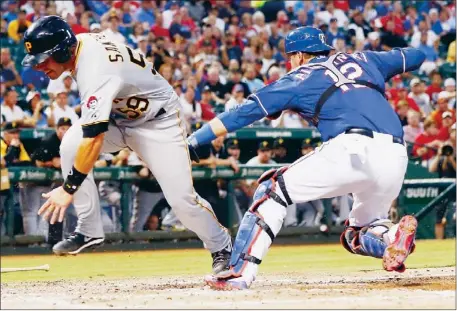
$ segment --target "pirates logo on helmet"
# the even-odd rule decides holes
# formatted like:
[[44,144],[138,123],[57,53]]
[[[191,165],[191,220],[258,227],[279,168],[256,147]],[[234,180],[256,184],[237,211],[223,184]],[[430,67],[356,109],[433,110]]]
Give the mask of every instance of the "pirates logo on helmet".
[[58,16],[47,16],[39,19],[30,26],[24,34],[24,43],[27,54],[22,61],[22,66],[35,66],[45,61],[52,56],[54,60],[59,63],[64,63],[70,60],[71,56],[71,47],[77,44],[77,39],[68,23]]

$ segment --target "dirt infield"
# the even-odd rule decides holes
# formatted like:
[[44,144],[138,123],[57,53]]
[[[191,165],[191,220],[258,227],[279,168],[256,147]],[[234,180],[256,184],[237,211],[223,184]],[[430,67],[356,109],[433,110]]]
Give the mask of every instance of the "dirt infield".
[[393,274],[378,270],[365,271],[354,273],[325,275],[321,273],[295,275],[290,273],[274,274],[261,274],[250,290],[234,292],[224,292],[214,291],[205,286],[200,277],[170,278],[166,277],[148,278],[134,278],[117,280],[61,281],[11,282],[1,285],[1,294],[2,308],[47,308],[84,309],[88,308],[105,309],[110,308],[163,309],[240,308],[247,309],[256,308],[268,309],[373,308],[382,309],[387,308],[410,309],[414,308],[429,309],[454,309],[456,305],[455,296],[456,285],[455,267],[410,269],[402,274]]

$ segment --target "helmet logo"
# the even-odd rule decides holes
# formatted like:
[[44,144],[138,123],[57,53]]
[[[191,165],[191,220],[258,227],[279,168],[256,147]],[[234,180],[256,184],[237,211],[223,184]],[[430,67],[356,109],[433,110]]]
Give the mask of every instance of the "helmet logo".
[[325,43],[325,38],[324,34],[319,34],[319,39],[323,42],[321,43]]
[[27,53],[30,53],[32,46],[33,45],[29,42],[25,42],[25,46]]

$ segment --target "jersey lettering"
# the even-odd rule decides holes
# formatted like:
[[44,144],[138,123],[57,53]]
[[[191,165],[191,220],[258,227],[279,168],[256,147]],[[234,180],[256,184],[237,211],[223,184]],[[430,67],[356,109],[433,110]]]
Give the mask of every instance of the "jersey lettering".
[[[110,53],[109,54],[108,57],[111,62],[116,62],[120,60],[122,62],[124,61],[123,57],[118,49],[118,48],[114,43],[106,41],[102,42],[101,42],[104,46],[105,50]],[[115,52],[113,53],[110,52]]]

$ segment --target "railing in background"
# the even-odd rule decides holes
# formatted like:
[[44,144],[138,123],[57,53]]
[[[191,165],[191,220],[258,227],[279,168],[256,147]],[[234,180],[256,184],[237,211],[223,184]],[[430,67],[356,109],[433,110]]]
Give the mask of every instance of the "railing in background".
[[[132,195],[131,190],[133,182],[143,180],[131,167],[111,167],[107,168],[94,168],[94,178],[98,181],[106,180],[119,181],[122,194],[121,200],[122,220],[122,232],[128,233],[130,215],[129,214],[129,203],[132,199]],[[194,179],[218,179],[220,178],[229,180],[242,179],[256,179],[266,171],[274,167],[281,167],[281,165],[251,166],[241,165],[238,174],[231,169],[226,167],[208,168],[193,168],[192,175]],[[62,176],[60,171],[46,168],[28,167],[9,167],[8,173],[11,184],[18,182],[62,181]],[[7,219],[7,235],[12,237],[14,231],[13,224],[13,219],[9,216]],[[233,225],[234,214],[233,201],[229,206],[228,216],[229,224]],[[13,204],[13,200],[9,200],[6,207],[7,215],[12,215]],[[228,189],[228,197],[232,201],[234,188],[231,182],[229,182]]]
[[[253,127],[248,127],[229,134],[227,136],[228,138],[247,139],[273,139],[281,137],[285,139],[297,139],[318,138],[322,135],[315,129],[311,128],[300,129],[290,128],[275,128]],[[41,138],[53,133],[55,129],[49,128],[45,128],[43,129],[22,129],[20,135],[20,139],[34,139]]]
[[[445,216],[448,220],[448,225],[455,225],[455,219],[452,212],[456,213],[448,208],[453,203],[455,208],[456,191],[456,180],[452,178],[433,178],[431,179],[419,179],[405,180],[398,201],[398,210],[399,216],[407,214],[411,214],[418,217],[419,223],[417,234],[417,238],[423,239],[426,238],[434,238],[435,234],[434,229],[436,221],[436,209],[439,207],[446,209]],[[455,238],[455,229],[453,235]]]
[[[417,179],[413,180],[405,180],[404,185],[399,197],[399,206],[403,208],[403,211],[409,214],[414,214],[445,190],[448,197],[453,192],[455,199],[455,179]],[[255,179],[269,169],[275,167],[280,167],[281,165],[252,166],[240,165],[240,170],[237,174],[231,169],[226,167],[208,168],[194,168],[192,174],[194,179],[216,179],[220,178],[229,180],[228,193],[229,204],[228,215],[230,226],[233,229],[235,215],[233,199],[235,195],[232,195],[234,190],[232,180],[241,179]],[[129,203],[132,198],[131,187],[132,189],[132,182],[142,180],[132,168],[128,167],[114,168],[98,168],[94,169],[94,176],[96,180],[113,180],[120,181],[122,192],[121,206],[122,212],[122,232],[119,236],[119,239],[125,240],[126,235],[129,235],[128,229],[130,216],[129,211]],[[13,167],[9,168],[10,183],[20,182],[61,181],[62,177],[59,171],[44,168],[28,167]],[[7,235],[12,239],[14,231],[12,215],[13,203],[11,199],[7,207]],[[330,200],[324,200],[325,212],[325,217],[331,233],[331,207]],[[149,233],[144,236],[153,235],[158,237],[166,233],[154,234]],[[302,230],[295,230],[293,234],[299,234],[299,231],[309,231],[309,228]],[[133,237],[133,239],[140,239],[143,235],[139,233],[138,237]],[[427,212],[432,212],[434,208],[428,207]],[[319,232],[315,228],[311,231]],[[454,189],[449,187],[454,184]],[[425,237],[429,237],[427,233]]]

